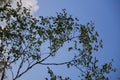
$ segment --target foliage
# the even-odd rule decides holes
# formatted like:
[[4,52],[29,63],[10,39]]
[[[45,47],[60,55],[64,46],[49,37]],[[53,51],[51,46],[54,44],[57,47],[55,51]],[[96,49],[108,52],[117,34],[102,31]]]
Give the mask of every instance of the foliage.
[[[13,9],[9,3],[0,8],[0,22],[1,20],[0,27],[0,38],[1,42],[0,47],[0,73],[2,74],[3,78],[0,79],[3,80],[6,70],[10,70],[12,74],[12,79],[15,80],[19,78],[27,72],[37,64],[42,65],[50,66],[51,65],[65,65],[69,68],[70,67],[75,67],[81,72],[80,77],[81,80],[106,80],[110,79],[105,75],[115,70],[112,67],[112,63],[106,63],[100,66],[98,66],[98,60],[93,55],[94,52],[98,51],[98,49],[103,47],[102,42],[103,41],[98,39],[99,34],[95,31],[93,22],[90,22],[85,25],[79,24],[79,19],[75,18],[73,18],[70,14],[69,16],[64,8],[61,13],[57,13],[57,15],[48,17],[39,16],[39,18],[35,18],[34,16],[30,14],[30,10],[23,7],[21,2],[17,2],[17,8]],[[68,48],[68,52],[70,52],[74,51],[75,56],[74,57],[74,58],[67,62],[57,63],[47,63],[45,62],[48,58],[53,57],[55,57],[59,50],[63,47],[65,43],[73,44],[73,46],[67,46]],[[48,72],[50,75],[50,79],[53,80],[58,80],[56,79],[63,80],[70,80],[70,78],[69,77],[64,79],[60,76],[56,76],[50,68],[48,66]],[[42,55],[45,54],[41,52],[41,46],[48,41],[49,45],[48,44],[49,53],[45,56]],[[13,67],[15,64],[19,65],[16,70],[17,71],[13,73],[14,67]],[[48,78],[45,79],[48,80]]]
[[[57,76],[54,74],[52,70],[48,67],[47,66],[48,70],[48,74],[50,75],[50,80],[71,80],[70,79],[69,77],[63,79],[62,76],[57,75],[59,76]],[[45,78],[45,80],[49,80],[48,78]]]

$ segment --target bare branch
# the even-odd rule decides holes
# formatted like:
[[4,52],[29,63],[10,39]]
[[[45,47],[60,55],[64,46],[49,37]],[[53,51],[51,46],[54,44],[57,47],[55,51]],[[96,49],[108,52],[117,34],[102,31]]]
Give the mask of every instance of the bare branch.
[[22,67],[24,62],[24,58],[21,57],[21,61],[22,60],[17,71],[16,77],[15,78],[18,76]]
[[40,61],[38,62],[36,62],[30,66],[26,67],[28,68],[22,72],[13,79],[14,80],[15,80],[20,77],[28,71],[33,67],[38,64],[44,61],[50,57],[51,55],[50,53],[49,55]]
[[12,80],[14,78],[14,74],[12,69],[11,67],[10,71],[12,75]]

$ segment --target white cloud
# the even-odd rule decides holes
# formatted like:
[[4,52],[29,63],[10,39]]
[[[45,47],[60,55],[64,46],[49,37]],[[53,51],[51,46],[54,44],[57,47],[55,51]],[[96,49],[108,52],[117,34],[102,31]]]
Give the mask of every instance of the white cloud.
[[29,9],[31,9],[32,13],[36,12],[39,8],[38,3],[38,1],[36,0],[22,0],[23,6]]
[[[22,4],[22,6],[27,8],[31,10],[31,13],[34,13],[39,9],[38,0],[21,0]],[[16,6],[16,2],[18,1],[19,3],[19,0],[14,0],[13,3],[13,8],[17,7]]]

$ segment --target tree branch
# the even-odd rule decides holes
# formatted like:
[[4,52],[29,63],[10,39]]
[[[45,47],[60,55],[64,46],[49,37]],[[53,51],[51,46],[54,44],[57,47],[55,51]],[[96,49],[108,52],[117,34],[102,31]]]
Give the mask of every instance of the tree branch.
[[49,55],[40,61],[38,62],[36,62],[30,66],[28,66],[26,70],[25,70],[13,79],[14,80],[15,80],[20,77],[28,71],[33,67],[38,64],[44,61],[52,55],[50,53]]
[[17,71],[16,77],[15,78],[18,76],[23,65],[24,60],[25,59],[21,57],[22,62],[21,62]]
[[73,62],[75,60],[71,60],[71,61],[60,63],[40,63],[38,64],[45,65],[63,65]]
[[[28,71],[33,67],[38,64],[45,65],[63,65],[76,61],[74,59],[70,61],[61,63],[41,63],[43,62],[47,59],[53,54],[51,52],[53,51],[51,51],[49,55],[40,61],[35,62],[35,63],[30,66],[30,63],[29,65],[26,70],[25,70],[19,74],[20,68],[23,66],[19,65],[21,66],[19,67],[17,75],[13,80],[15,80],[20,77]],[[68,41],[72,39],[74,39],[80,36],[75,36],[77,37],[73,37],[70,39],[64,40],[64,42]],[[56,53],[58,51],[60,47],[57,49],[56,48]],[[79,57],[81,56],[78,56],[75,58]],[[21,62],[21,64],[22,64],[22,63]]]
[[2,75],[1,80],[3,80],[5,76],[5,69],[7,65],[7,62],[4,62],[4,65]]
[[1,80],[3,80],[5,76],[5,71],[7,67],[7,64],[9,60],[9,59],[8,57],[6,61],[4,58],[3,62],[4,60],[3,64],[4,63],[3,68],[2,77],[1,75]]

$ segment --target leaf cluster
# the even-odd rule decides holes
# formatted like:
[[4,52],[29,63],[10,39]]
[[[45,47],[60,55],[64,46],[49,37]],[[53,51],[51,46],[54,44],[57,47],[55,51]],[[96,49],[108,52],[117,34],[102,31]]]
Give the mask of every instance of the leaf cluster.
[[[112,68],[112,63],[107,63],[99,67],[97,63],[98,63],[98,60],[93,55],[94,52],[98,51],[98,49],[103,47],[102,42],[102,40],[99,40],[99,36],[97,32],[95,31],[93,22],[90,22],[85,25],[79,23],[79,19],[73,17],[67,13],[65,9],[61,10],[63,11],[59,13],[58,12],[56,16],[46,16],[48,17],[39,16],[39,18],[35,18],[34,16],[30,14],[30,10],[23,7],[22,6],[21,2],[17,2],[17,8],[13,9],[10,4],[5,5],[4,7],[0,8],[0,20],[2,24],[0,24],[0,38],[1,42],[0,47],[0,66],[3,66],[7,69],[10,69],[12,74],[13,64],[17,64],[19,65],[16,73],[12,76],[13,80],[16,80],[36,65],[38,64],[43,65],[48,65],[46,66],[53,65],[67,65],[68,68],[72,67],[76,67],[80,72],[82,77],[80,77],[80,79],[93,80],[108,80],[108,76],[107,78],[105,74],[115,70]],[[67,46],[68,50],[68,52],[74,52],[75,55],[74,58],[69,61],[60,63],[46,63],[45,61],[49,58],[54,56],[55,57],[59,50],[67,43],[70,44],[74,44],[71,46]],[[57,80],[55,79],[63,80],[62,76],[58,76],[54,75],[53,71],[48,67],[48,73],[50,74],[51,80]],[[47,45],[48,52],[49,51],[47,55],[43,56],[44,53],[41,52],[41,46],[46,43],[46,42],[50,44]],[[7,66],[4,66],[5,65],[1,63],[7,61]],[[65,78],[64,80],[70,80],[69,78]],[[24,66],[25,63],[28,66]],[[21,70],[25,67],[27,67],[23,70]],[[48,80],[48,78],[45,79]],[[66,53],[61,53],[64,54]],[[3,72],[5,71],[0,71]]]

